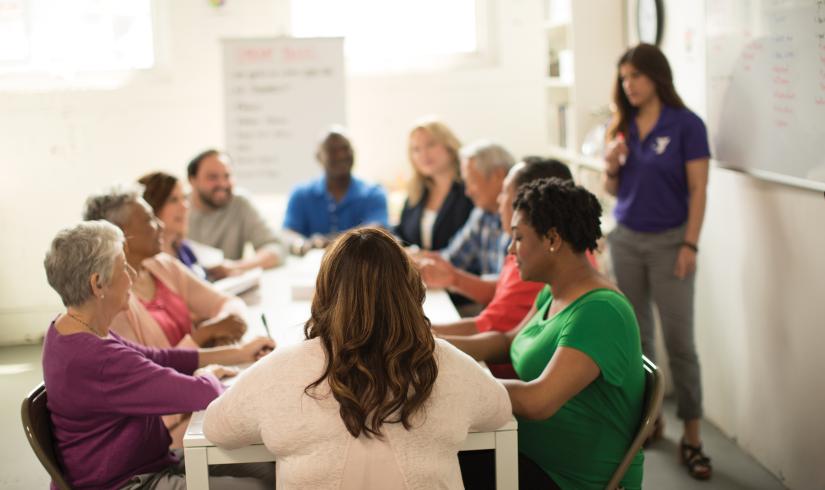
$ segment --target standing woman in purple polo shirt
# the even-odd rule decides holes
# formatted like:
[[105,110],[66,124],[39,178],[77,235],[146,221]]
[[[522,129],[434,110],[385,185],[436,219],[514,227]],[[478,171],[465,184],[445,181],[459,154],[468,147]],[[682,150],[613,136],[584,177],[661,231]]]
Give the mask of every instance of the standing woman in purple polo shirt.
[[[706,480],[712,473],[711,462],[702,451],[700,432],[702,412],[702,395],[699,363],[694,343],[693,306],[696,257],[705,208],[710,153],[705,126],[698,116],[686,108],[674,87],[671,69],[664,54],[654,45],[640,44],[623,54],[618,63],[618,74],[614,90],[614,100],[617,111],[609,128],[604,183],[606,191],[617,197],[615,215],[618,225],[608,238],[618,285],[633,305],[639,324],[644,355],[654,358],[654,324],[651,306],[654,301],[659,311],[677,397],[677,416],[684,421],[684,430],[680,445],[680,455],[692,477]],[[661,436],[661,422],[656,435]]]

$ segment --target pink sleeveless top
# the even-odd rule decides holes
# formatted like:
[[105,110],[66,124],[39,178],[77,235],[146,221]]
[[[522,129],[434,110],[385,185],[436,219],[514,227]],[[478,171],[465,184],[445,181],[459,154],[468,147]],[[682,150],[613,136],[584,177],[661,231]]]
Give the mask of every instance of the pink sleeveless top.
[[151,301],[140,301],[161,328],[171,345],[176,345],[192,330],[192,322],[188,307],[182,297],[171,290],[161,281],[156,276],[154,279],[156,287],[155,296]]

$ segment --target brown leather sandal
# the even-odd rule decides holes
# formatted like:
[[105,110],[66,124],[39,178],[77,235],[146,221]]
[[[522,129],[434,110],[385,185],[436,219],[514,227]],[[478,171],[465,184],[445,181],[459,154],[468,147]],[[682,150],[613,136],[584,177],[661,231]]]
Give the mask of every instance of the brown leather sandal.
[[688,473],[694,478],[700,480],[708,480],[712,474],[712,467],[710,458],[702,452],[702,446],[691,446],[682,439],[680,443],[680,454],[682,463],[686,465],[688,469]]

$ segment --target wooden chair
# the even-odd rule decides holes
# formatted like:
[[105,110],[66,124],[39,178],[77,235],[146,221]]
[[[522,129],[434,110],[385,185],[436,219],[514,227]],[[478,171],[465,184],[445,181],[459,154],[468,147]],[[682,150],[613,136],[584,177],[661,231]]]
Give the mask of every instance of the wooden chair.
[[48,473],[56,487],[61,490],[70,490],[70,487],[66,481],[59,465],[53,445],[52,428],[49,411],[47,405],[47,396],[44,383],[40,383],[22,402],[22,420],[24,431],[31,446],[37,457]]
[[664,376],[654,363],[642,355],[642,361],[645,374],[645,388],[641,422],[634,438],[627,452],[608,483],[606,489],[611,490],[620,489],[619,485],[621,481],[636,455],[649,435],[653,432],[655,422],[660,413],[664,394]]

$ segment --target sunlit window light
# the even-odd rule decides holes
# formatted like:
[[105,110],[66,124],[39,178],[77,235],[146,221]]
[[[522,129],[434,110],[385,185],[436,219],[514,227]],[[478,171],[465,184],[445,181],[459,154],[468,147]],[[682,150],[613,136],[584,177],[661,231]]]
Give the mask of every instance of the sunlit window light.
[[452,0],[448,1],[420,0],[414,2],[395,0],[293,0],[290,4],[292,35],[298,37],[322,37],[339,36],[345,38],[345,51],[349,68],[358,71],[394,70],[412,66],[420,66],[428,60],[438,61],[451,56],[475,54],[479,51],[478,32],[479,28],[477,6],[479,0]]
[[0,75],[41,75],[65,79],[96,72],[118,72],[151,68],[155,63],[152,23],[151,0],[0,0]]

